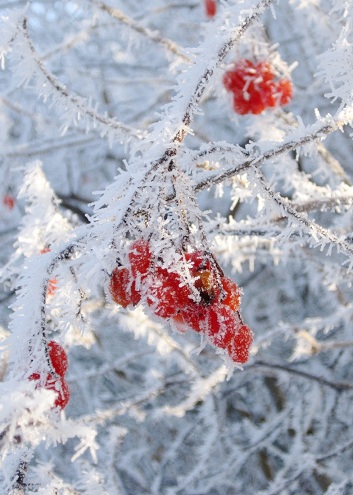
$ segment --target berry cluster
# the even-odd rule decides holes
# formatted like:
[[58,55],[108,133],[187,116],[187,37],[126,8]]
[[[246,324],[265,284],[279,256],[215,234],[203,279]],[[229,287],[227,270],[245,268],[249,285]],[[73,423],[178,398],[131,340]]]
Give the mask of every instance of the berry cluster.
[[233,94],[233,105],[235,112],[242,115],[250,113],[255,114],[259,114],[269,107],[282,106],[288,104],[292,97],[292,85],[289,79],[282,79],[275,81],[275,77],[271,63],[264,61],[255,63],[247,59],[242,59],[237,62],[232,70],[225,73],[223,79],[223,83],[226,89]]
[[124,307],[136,306],[144,293],[148,305],[155,315],[164,319],[170,319],[176,328],[182,332],[189,328],[199,333],[205,334],[212,345],[225,351],[235,363],[244,363],[248,360],[249,350],[253,339],[251,330],[243,324],[239,312],[241,293],[236,283],[224,276],[213,258],[202,251],[197,251],[184,254],[193,282],[190,286],[185,283],[179,274],[162,267],[152,256],[148,242],[143,240],[138,240],[133,243],[128,254],[130,267],[117,266],[113,271],[110,280],[110,292],[114,301]]
[[70,394],[69,389],[64,377],[68,367],[68,360],[66,352],[59,344],[54,341],[50,341],[48,344],[48,355],[53,373],[49,372],[45,373],[44,376],[37,372],[30,375],[29,380],[37,381],[36,388],[43,386],[48,390],[52,390],[56,392],[57,396],[54,403],[54,407],[59,407],[60,409],[64,409],[68,403],[70,398]]
[[216,14],[217,7],[216,0],[204,0],[204,5],[207,18],[208,17],[214,17]]

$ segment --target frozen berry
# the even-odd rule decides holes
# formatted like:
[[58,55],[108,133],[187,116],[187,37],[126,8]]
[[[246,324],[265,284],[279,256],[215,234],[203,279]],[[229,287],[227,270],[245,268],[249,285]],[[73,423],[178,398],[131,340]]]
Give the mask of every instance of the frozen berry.
[[222,299],[222,304],[230,307],[233,311],[237,311],[239,309],[240,303],[241,294],[239,288],[235,282],[228,278],[224,277],[221,280],[222,287],[225,294],[223,301]]
[[49,352],[49,356],[52,366],[54,370],[58,375],[62,376],[66,373],[68,366],[68,360],[67,355],[64,349],[58,343],[54,341],[50,341],[48,344]]
[[233,105],[235,112],[242,115],[250,113],[254,114],[258,114],[262,112],[268,107],[288,104],[292,96],[292,86],[290,80],[284,79],[276,82],[274,73],[271,64],[266,61],[256,63],[246,59],[238,60],[233,69],[225,73],[223,77],[223,83],[226,89],[233,94]]
[[155,271],[151,280],[149,280],[150,285],[149,285],[147,293],[147,302],[157,316],[164,318],[168,318],[176,314],[180,308],[184,307],[190,304],[190,291],[187,285],[182,283],[180,276],[177,273],[171,272],[166,269],[158,267]]
[[13,209],[15,205],[15,201],[13,197],[9,194],[7,192],[3,198],[3,204],[10,210],[12,210]]
[[131,245],[130,250],[128,255],[131,267],[131,271],[134,278],[136,278],[139,274],[143,276],[147,274],[151,261],[151,253],[148,241],[142,239],[136,241]]
[[204,0],[204,4],[207,17],[212,17],[216,15],[217,5],[215,0]]
[[180,309],[177,315],[173,317],[177,323],[182,324],[192,329],[197,332],[205,333],[207,329],[207,315],[209,308],[208,306],[198,305],[192,302],[190,305]]
[[219,292],[219,288],[217,284],[217,277],[209,257],[203,251],[194,251],[196,252],[184,254],[187,261],[192,263],[190,270],[191,275],[196,279],[194,283],[195,288],[197,289],[200,296],[201,304],[212,304]]
[[277,87],[277,91],[279,94],[279,104],[283,106],[284,105],[288,104],[292,97],[293,91],[293,89],[291,81],[286,79],[283,79],[278,82]]
[[49,373],[46,374],[42,377],[38,372],[31,374],[28,380],[37,381],[36,388],[38,388],[42,386],[46,389],[55,391],[57,395],[54,403],[53,407],[59,407],[60,409],[64,409],[68,403],[70,398],[70,394],[68,385],[62,377],[58,378]]
[[224,349],[230,344],[235,334],[238,330],[241,324],[240,319],[236,312],[232,311],[229,307],[218,304],[208,308],[206,320],[207,323],[206,332],[212,345]]
[[194,283],[195,288],[197,289],[200,295],[202,303],[207,304],[211,304],[214,300],[218,291],[217,288],[217,282],[214,275],[212,271],[208,270],[199,270],[194,274],[198,277]]
[[140,293],[136,289],[135,281],[133,279],[129,270],[125,268],[118,267],[113,270],[110,280],[110,292],[112,297],[115,302],[125,308],[131,305],[136,305],[140,302],[141,298]]
[[250,347],[253,341],[253,336],[252,332],[246,325],[242,325],[239,329],[234,335],[231,342],[228,344],[227,349],[229,355],[233,361],[243,364],[248,361],[249,357],[249,353]]
[[205,252],[200,250],[189,253],[185,253],[185,259],[191,266],[190,272],[193,274],[201,270],[211,270],[212,266],[209,258]]

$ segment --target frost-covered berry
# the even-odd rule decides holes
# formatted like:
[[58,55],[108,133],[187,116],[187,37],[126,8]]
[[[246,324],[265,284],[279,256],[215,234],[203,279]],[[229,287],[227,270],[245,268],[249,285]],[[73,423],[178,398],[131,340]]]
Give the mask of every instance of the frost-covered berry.
[[227,277],[223,277],[221,280],[222,287],[225,294],[223,301],[222,299],[222,304],[227,306],[234,311],[238,310],[240,305],[241,293],[237,284]]
[[182,308],[180,308],[179,312],[174,318],[177,324],[181,324],[186,326],[199,333],[199,332],[204,333],[206,329],[206,323],[207,313],[209,309],[209,306],[200,305],[192,303]]
[[54,402],[53,407],[57,407],[64,410],[70,399],[70,393],[69,388],[64,378],[60,377],[54,377],[49,372],[42,376],[41,374],[36,372],[29,376],[29,380],[37,382],[36,387],[37,388],[43,387],[48,390],[52,390],[56,392],[56,398]]
[[4,206],[5,206],[10,210],[12,210],[14,208],[15,204],[15,199],[8,193],[6,194],[5,194],[3,198],[3,202]]
[[131,271],[134,278],[135,278],[139,275],[144,276],[146,275],[149,269],[151,261],[151,253],[149,243],[145,240],[141,239],[136,241],[131,245],[130,250],[128,255],[131,267]]
[[256,63],[247,59],[241,59],[235,63],[234,68],[223,75],[223,83],[226,89],[233,94],[233,105],[235,112],[242,115],[247,114],[259,114],[269,107],[274,107],[280,105],[286,105],[292,97],[292,85],[289,80],[283,79],[276,81],[272,66],[269,62],[263,61]]
[[208,17],[212,17],[216,15],[217,7],[216,0],[204,0],[204,5],[207,18]]
[[185,259],[191,264],[190,273],[195,280],[194,285],[200,296],[200,303],[208,305],[213,303],[219,293],[219,288],[217,284],[217,276],[210,260],[204,252],[200,251],[197,251],[185,254]]
[[240,320],[237,314],[228,307],[221,304],[217,304],[208,309],[205,321],[205,327],[204,331],[210,340],[211,344],[222,349],[226,349],[228,345],[232,342],[234,335],[238,330],[241,324]]
[[66,353],[64,349],[58,343],[54,341],[50,341],[48,344],[49,354],[50,361],[54,370],[58,375],[62,376],[66,373],[68,366],[68,358]]
[[111,275],[110,282],[110,291],[113,301],[125,308],[131,305],[136,305],[141,301],[141,296],[139,292],[136,288],[136,285],[134,280],[129,269],[121,267],[116,267],[113,271]]
[[233,361],[239,363],[243,364],[248,361],[250,348],[253,341],[253,334],[251,330],[246,325],[242,325],[239,329],[234,335],[230,343],[228,344],[227,349],[229,355]]
[[279,104],[282,106],[288,104],[292,98],[293,92],[293,87],[291,82],[287,79],[281,79],[277,84],[277,92],[279,95]]
[[149,284],[147,288],[147,302],[157,316],[164,318],[168,318],[173,316],[177,313],[179,309],[189,305],[191,301],[190,297],[190,291],[187,285],[182,283],[182,279],[177,273],[171,272],[164,268],[157,267],[153,275],[148,281]]

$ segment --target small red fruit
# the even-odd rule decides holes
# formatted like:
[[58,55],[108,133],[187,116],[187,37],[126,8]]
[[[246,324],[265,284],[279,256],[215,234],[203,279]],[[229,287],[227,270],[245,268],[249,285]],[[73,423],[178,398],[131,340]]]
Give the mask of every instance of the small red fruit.
[[148,288],[147,302],[157,316],[164,318],[168,318],[176,314],[180,308],[187,306],[192,302],[189,297],[190,291],[186,284],[182,285],[182,281],[180,277],[177,273],[171,272],[164,268],[158,267],[153,274],[153,278]]
[[141,276],[145,276],[149,269],[151,261],[151,253],[148,241],[142,239],[136,241],[131,245],[130,250],[128,255],[131,267],[131,271],[134,278],[136,278],[140,274]]
[[62,377],[66,373],[68,366],[68,358],[66,353],[64,349],[58,343],[54,341],[50,341],[48,344],[49,352],[49,357],[53,368],[56,373]]
[[217,289],[217,283],[214,276],[212,271],[208,270],[199,270],[194,274],[198,277],[194,284],[200,295],[202,303],[207,304],[211,304],[215,300]]
[[206,306],[200,305],[191,302],[190,306],[180,309],[177,315],[174,317],[177,323],[182,324],[189,327],[197,332],[205,333],[207,328],[207,313],[210,307]]
[[239,288],[235,282],[228,278],[224,277],[221,279],[222,287],[226,295],[224,299],[221,301],[223,305],[226,305],[234,311],[238,311],[240,304],[241,294]]
[[192,253],[186,253],[185,256],[186,261],[191,262],[192,266],[190,270],[191,275],[196,279],[194,283],[195,288],[197,289],[200,295],[201,301],[200,303],[208,305],[213,303],[219,293],[219,288],[217,285],[217,281],[213,266],[210,260],[204,252],[200,251],[196,251]]
[[235,112],[242,115],[250,113],[254,114],[258,114],[262,112],[268,107],[288,104],[292,96],[292,86],[290,80],[284,79],[276,82],[274,73],[271,64],[266,61],[255,63],[247,59],[242,59],[237,62],[232,70],[225,73],[223,79],[223,83],[226,89],[233,93],[233,104]]
[[29,376],[29,380],[38,381],[36,388],[42,387],[43,385],[45,389],[55,391],[57,395],[53,407],[59,407],[60,409],[64,409],[68,403],[70,399],[70,393],[68,385],[62,377],[58,378],[52,376],[54,375],[48,373],[43,376],[44,379],[42,384],[42,378],[40,374],[36,372]]
[[235,334],[231,342],[227,347],[228,354],[234,362],[243,364],[248,361],[249,357],[249,353],[250,347],[253,341],[253,335],[251,330],[246,325],[242,325],[239,329]]
[[277,87],[277,92],[280,94],[279,103],[282,106],[288,104],[292,97],[293,93],[293,89],[291,81],[286,79],[283,79],[278,82]]
[[113,270],[110,281],[110,292],[112,297],[115,302],[125,308],[131,305],[136,305],[140,302],[141,298],[140,293],[136,289],[135,281],[132,279],[130,271],[126,268],[117,267]]
[[216,15],[217,5],[215,0],[204,0],[204,4],[207,17],[212,17]]
[[3,198],[3,204],[10,210],[12,210],[13,209],[15,205],[15,201],[13,197],[8,193],[7,192]]
[[241,324],[240,320],[237,314],[228,307],[221,304],[216,304],[208,309],[206,321],[206,332],[212,345],[224,349],[230,344]]
[[192,265],[190,270],[193,276],[197,272],[201,270],[211,270],[212,266],[210,261],[205,252],[204,252],[200,250],[189,253],[185,253],[185,260]]

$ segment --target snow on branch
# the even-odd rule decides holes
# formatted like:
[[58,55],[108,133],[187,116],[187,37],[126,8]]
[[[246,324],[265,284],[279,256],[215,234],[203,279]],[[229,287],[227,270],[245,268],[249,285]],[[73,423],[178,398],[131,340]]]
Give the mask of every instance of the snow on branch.
[[20,32],[22,36],[18,35],[16,39],[17,43],[14,55],[14,60],[17,56],[16,64],[13,68],[14,75],[20,85],[27,85],[31,79],[34,79],[39,94],[45,102],[52,98],[52,103],[58,110],[62,122],[61,132],[64,133],[71,125],[78,126],[81,120],[85,121],[87,133],[91,128],[99,130],[102,137],[107,136],[110,143],[117,139],[122,142],[130,138],[141,139],[144,133],[98,112],[96,107],[92,107],[86,102],[84,98],[73,94],[45,67],[32,42],[27,29],[27,21],[26,17],[22,19],[20,26]]
[[221,158],[229,162],[233,162],[236,155],[238,164],[225,169],[221,169],[215,173],[204,174],[204,178],[197,178],[197,182],[194,187],[195,191],[199,191],[228,180],[234,176],[250,168],[254,165],[258,165],[266,161],[285,153],[305,147],[306,145],[313,146],[316,140],[322,140],[325,136],[342,128],[342,126],[350,122],[353,118],[353,110],[349,108],[343,109],[336,119],[329,115],[306,128],[294,130],[288,134],[284,142],[278,145],[271,143],[264,143],[253,145],[256,149],[252,154],[247,151],[242,150],[239,146],[230,145],[226,143],[212,143],[205,146],[200,153],[196,154],[193,159],[196,160],[203,158],[211,157],[215,155],[217,160]]
[[118,9],[98,0],[89,0],[95,5],[115,19],[127,26],[134,31],[154,42],[161,45],[169,52],[180,59],[180,62],[186,63],[190,63],[191,59],[185,54],[183,48],[173,41],[164,37],[158,32],[150,30],[134,20]]
[[353,43],[349,40],[353,38],[350,23],[349,21],[343,29],[338,39],[329,50],[319,56],[319,63],[317,76],[321,77],[329,84],[331,91],[324,95],[334,101],[340,99],[340,110],[346,105],[353,105]]
[[229,7],[230,23],[226,30],[221,28],[225,19],[221,18],[205,29],[204,40],[195,51],[190,51],[190,56],[197,61],[183,73],[179,75],[175,89],[176,94],[172,102],[165,107],[164,112],[160,114],[160,120],[153,127],[153,131],[149,137],[151,143],[159,143],[163,135],[163,141],[168,143],[168,149],[162,160],[168,160],[168,157],[175,155],[176,150],[190,131],[189,127],[196,112],[202,97],[215,76],[220,65],[231,50],[235,46],[250,27],[255,23],[273,0],[262,0],[254,6],[253,1],[248,0],[235,6]]
[[0,16],[0,68],[3,70],[5,67],[5,63],[6,55],[10,52],[11,48],[11,43],[13,42],[19,31],[19,24],[23,18],[24,10],[22,9],[14,9],[7,13]]
[[311,242],[315,247],[319,246],[322,251],[327,244],[328,246],[327,256],[331,254],[333,247],[337,248],[337,253],[341,253],[348,257],[346,263],[349,262],[348,271],[352,270],[353,266],[353,245],[346,241],[344,237],[339,237],[325,228],[313,221],[309,219],[290,205],[279,193],[273,191],[267,182],[265,178],[258,168],[255,168],[255,174],[256,178],[259,182],[260,187],[264,190],[274,203],[278,205],[283,213],[287,216],[292,224],[299,226],[310,235],[312,240]]

